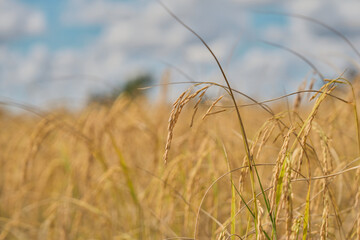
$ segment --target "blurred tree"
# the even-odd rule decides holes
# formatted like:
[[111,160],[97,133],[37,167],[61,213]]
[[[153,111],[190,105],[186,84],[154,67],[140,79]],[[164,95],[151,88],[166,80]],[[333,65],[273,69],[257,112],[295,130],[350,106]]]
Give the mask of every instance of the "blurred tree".
[[153,82],[153,77],[148,73],[144,73],[131,78],[128,80],[126,82],[123,86],[117,87],[115,87],[112,91],[108,92],[96,93],[91,94],[89,98],[89,103],[105,104],[109,104],[111,103],[121,94],[127,95],[129,98],[134,99],[140,96],[144,96],[146,91],[139,89],[143,87],[150,86]]
[[144,94],[146,92],[145,91],[140,89],[140,88],[148,86],[152,84],[153,80],[151,75],[149,74],[141,74],[129,80],[123,87],[121,92],[128,95],[133,98],[137,97]]
[[349,67],[345,72],[345,78],[351,81],[357,80],[355,79],[358,78],[359,74],[359,73],[358,69],[357,69],[353,67]]

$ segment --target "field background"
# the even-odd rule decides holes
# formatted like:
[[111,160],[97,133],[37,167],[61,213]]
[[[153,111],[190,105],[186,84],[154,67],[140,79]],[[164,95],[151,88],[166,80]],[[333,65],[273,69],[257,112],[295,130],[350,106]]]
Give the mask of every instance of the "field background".
[[[185,104],[175,126],[167,163],[163,160],[168,131],[168,121],[172,108],[168,104],[150,102],[143,98],[131,99],[121,94],[112,105],[93,104],[82,111],[74,113],[59,109],[45,114],[28,109],[40,115],[1,113],[1,192],[0,196],[1,228],[0,239],[193,239],[229,239],[231,234],[247,239],[255,239],[255,222],[242,199],[246,202],[253,213],[252,191],[243,142],[235,112],[228,97],[222,98],[210,112],[225,111],[202,118],[216,100],[204,96],[201,102],[196,98]],[[272,187],[277,185],[279,199],[273,207],[279,205],[276,222],[278,238],[302,239],[305,230],[309,239],[357,239],[359,232],[358,200],[359,196],[358,144],[352,92],[342,83],[338,90],[332,90],[331,95],[319,94],[310,103],[308,98],[316,93],[304,93],[292,101],[281,101],[270,105],[274,115],[263,110],[259,105],[243,107],[249,100],[239,100],[240,111],[243,117],[251,152],[263,187],[271,202]],[[256,182],[258,218],[256,222],[271,237],[271,223],[257,179]],[[201,87],[190,87],[191,94]],[[304,143],[305,138],[307,145],[301,149],[299,142]],[[330,94],[329,88],[323,88],[322,92]],[[260,232],[258,238],[265,239],[265,235]],[[190,128],[195,108],[197,112]],[[344,101],[335,99],[334,94]]]
[[360,94],[360,51],[356,49],[360,44],[360,2],[353,0],[286,1],[206,0],[151,1],[147,0],[72,0],[52,1],[0,0],[0,240],[31,239],[49,240],[102,239],[196,239],[233,240],[360,239],[360,126],[358,106]]

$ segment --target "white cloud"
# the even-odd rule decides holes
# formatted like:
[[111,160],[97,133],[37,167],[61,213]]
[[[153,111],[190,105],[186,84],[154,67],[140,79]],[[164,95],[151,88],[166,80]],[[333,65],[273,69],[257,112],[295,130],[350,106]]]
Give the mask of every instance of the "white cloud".
[[[88,46],[81,49],[49,51],[43,46],[35,47],[27,53],[22,54],[13,52],[8,49],[0,48],[0,78],[4,80],[0,84],[4,90],[8,81],[11,86],[23,84],[23,88],[30,85],[41,86],[33,90],[30,97],[39,96],[45,98],[62,97],[86,97],[87,93],[100,88],[102,84],[122,82],[132,71],[143,68],[159,70],[159,63],[153,60],[157,58],[165,60],[178,66],[193,76],[199,76],[199,80],[210,79],[219,76],[219,71],[209,52],[196,38],[177,22],[155,1],[71,0],[63,17],[64,23],[79,26],[98,25],[102,29],[98,37]],[[226,63],[226,59],[240,35],[240,41],[228,70],[228,74],[235,87],[250,94],[255,92],[264,96],[274,96],[282,93],[282,84],[286,87],[297,85],[307,73],[311,72],[311,68],[300,59],[289,52],[250,41],[252,35],[280,44],[295,50],[311,60],[321,71],[330,76],[342,71],[351,62],[343,56],[353,57],[353,53],[347,45],[327,30],[302,19],[287,18],[284,26],[270,24],[258,31],[252,22],[255,17],[247,7],[258,7],[263,8],[274,5],[281,5],[284,12],[307,15],[322,21],[348,35],[351,40],[360,47],[360,40],[358,3],[351,1],[324,0],[320,1],[289,1],[281,3],[277,1],[223,0],[204,0],[198,1],[188,0],[164,1],[171,10],[206,40],[222,62]],[[21,36],[41,33],[46,27],[43,13],[14,1],[0,0],[0,36]],[[4,1],[9,10],[11,6],[13,10],[4,11]],[[68,76],[62,81],[57,80]]]
[[67,11],[63,13],[62,19],[64,23],[71,24],[84,24],[88,25],[97,24],[107,24],[112,23],[121,19],[125,19],[131,16],[138,11],[136,8],[132,7],[132,4],[128,4],[123,2],[108,1],[98,0],[73,0],[69,1]]
[[[313,22],[302,19],[290,17],[286,17],[288,24],[284,27],[270,27],[263,32],[263,38],[282,45],[296,51],[311,61],[326,76],[332,77],[344,71],[346,67],[356,66],[353,61],[359,61],[360,59],[355,55],[353,50],[338,36],[329,30]],[[330,0],[328,1],[287,1],[284,5],[282,12],[288,13],[299,14],[310,17],[324,23],[342,33],[357,46],[360,47],[360,31],[357,26],[359,19],[358,1],[342,1]],[[287,61],[294,55],[288,52],[284,57],[283,61]],[[294,64],[299,64],[304,61],[298,59],[298,63]]]
[[18,59],[18,61],[16,65],[17,69],[17,70],[14,75],[14,80],[16,80],[20,83],[22,84],[31,83],[36,81],[41,80],[42,75],[46,72],[49,54],[47,49],[43,46],[36,46],[31,49],[31,51],[27,57],[23,59],[22,58]]
[[[137,1],[137,3],[130,2],[96,1],[86,1],[78,0],[69,5],[69,10],[66,16],[74,21],[79,21],[86,24],[103,23],[104,30],[98,43],[105,48],[120,49],[127,54],[134,54],[143,53],[156,56],[178,56],[178,58],[183,58],[187,47],[194,45],[194,42],[199,43],[197,39],[172,18],[156,1]],[[182,19],[202,35],[208,41],[213,41],[227,35],[236,35],[246,27],[247,23],[247,18],[242,14],[238,14],[241,8],[230,8],[229,2],[221,2],[210,0],[206,1],[206,10],[204,11],[204,1],[195,2],[193,1],[186,0],[182,1],[176,1],[167,3],[172,10]],[[224,15],[217,10],[222,8],[232,12]],[[215,33],[222,31],[221,36]],[[74,11],[81,13],[75,15]],[[98,11],[94,11],[90,9],[98,9]],[[67,16],[70,14],[74,15],[73,17]]]
[[44,16],[41,12],[34,12],[30,14],[29,14],[28,18],[25,24],[26,33],[27,33],[30,35],[35,35],[44,32],[45,28],[46,28],[46,24]]
[[230,68],[231,78],[230,78],[239,89],[247,93],[253,93],[260,94],[265,97],[269,97],[282,91],[283,88],[286,84],[283,79],[289,76],[288,70],[294,62],[291,58],[290,61],[284,61],[286,55],[278,51],[269,51],[258,49],[253,49],[246,53],[242,58],[235,61]]
[[45,18],[43,13],[24,4],[18,1],[14,0],[2,0],[0,3],[0,40],[6,40],[29,35],[36,35],[42,33],[46,28],[46,23]]
[[191,62],[202,63],[209,63],[212,61],[210,53],[205,49],[203,45],[199,44],[196,44],[188,46],[185,50],[186,54],[185,56],[185,58]]

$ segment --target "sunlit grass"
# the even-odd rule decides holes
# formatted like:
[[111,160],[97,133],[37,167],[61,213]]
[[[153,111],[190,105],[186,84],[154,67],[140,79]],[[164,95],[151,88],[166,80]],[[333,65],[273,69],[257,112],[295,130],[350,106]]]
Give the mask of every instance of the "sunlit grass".
[[[215,239],[219,240],[236,239],[360,239],[360,169],[360,136],[357,100],[360,90],[358,80],[350,81],[341,76],[335,79],[327,79],[304,57],[288,48],[282,47],[307,62],[322,79],[322,87],[317,91],[311,86],[278,98],[260,102],[231,87],[219,60],[201,37],[167,9],[174,18],[197,37],[211,53],[223,77],[225,84],[210,82],[190,82],[191,86],[182,93],[171,106],[166,101],[168,78],[157,104],[144,98],[131,98],[121,95],[111,105],[91,104],[79,112],[53,111],[46,113],[29,106],[8,102],[0,104],[24,109],[27,113],[16,115],[4,112],[0,115],[1,132],[0,139],[0,239]],[[222,95],[214,96],[206,94],[209,88],[219,88]],[[296,94],[295,100],[287,98]],[[304,18],[318,24],[314,19]]]
[[[237,122],[227,96],[217,102],[215,111],[225,109],[226,111],[201,119],[216,99],[200,102],[191,127],[196,99],[189,101],[180,114],[173,130],[173,138],[166,165],[163,161],[167,131],[167,120],[171,107],[164,104],[154,105],[143,99],[131,101],[121,96],[112,106],[90,106],[78,113],[56,112],[42,116],[2,114],[0,122],[3,130],[1,137],[1,216],[0,220],[1,230],[0,239],[162,239],[180,237],[203,239],[244,239],[267,238],[317,239],[323,236],[329,239],[355,239],[358,231],[358,170],[358,146],[353,97],[357,91],[356,85],[348,95],[332,90],[338,80],[326,83],[313,102],[303,103],[294,114],[287,104],[278,103],[272,106],[274,116],[257,106],[241,108],[247,130],[250,148],[263,188],[256,182],[254,189],[258,201],[253,200],[253,191],[250,183],[248,166]],[[266,194],[271,211],[267,211],[262,192]],[[350,103],[345,103],[330,96],[330,92]]]

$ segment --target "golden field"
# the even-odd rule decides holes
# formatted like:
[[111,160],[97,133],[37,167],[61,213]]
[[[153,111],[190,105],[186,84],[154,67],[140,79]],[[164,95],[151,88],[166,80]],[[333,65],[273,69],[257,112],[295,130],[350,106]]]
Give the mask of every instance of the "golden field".
[[327,81],[318,92],[312,90],[299,92],[288,102],[284,99],[265,105],[253,102],[234,93],[246,135],[245,139],[231,98],[226,87],[220,86],[224,94],[222,99],[206,95],[207,88],[220,88],[209,82],[190,87],[172,106],[162,102],[154,103],[142,98],[134,100],[121,96],[110,106],[92,105],[77,113],[57,110],[46,113],[24,106],[28,113],[15,115],[3,112],[0,117],[1,130],[0,141],[1,170],[0,175],[0,239],[245,239],[360,239],[359,136],[356,102],[358,88],[355,80],[351,86],[343,78]]

